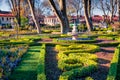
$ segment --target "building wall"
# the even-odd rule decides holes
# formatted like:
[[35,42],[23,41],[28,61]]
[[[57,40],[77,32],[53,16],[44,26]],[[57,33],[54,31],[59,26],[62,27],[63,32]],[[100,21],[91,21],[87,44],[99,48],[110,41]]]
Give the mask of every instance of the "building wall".
[[44,20],[44,24],[52,26],[54,26],[61,23],[59,21],[57,18],[58,17],[45,17]]
[[6,17],[7,16],[3,17],[5,16],[0,16],[0,26],[1,26],[3,27],[8,25],[12,26],[14,18],[15,17],[10,16]]

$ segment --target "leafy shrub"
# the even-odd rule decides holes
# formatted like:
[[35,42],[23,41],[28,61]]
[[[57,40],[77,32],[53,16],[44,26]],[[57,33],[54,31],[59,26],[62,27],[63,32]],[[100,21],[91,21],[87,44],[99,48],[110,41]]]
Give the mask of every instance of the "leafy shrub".
[[58,45],[56,47],[57,50],[62,51],[67,54],[67,53],[70,54],[68,53],[81,52],[94,52],[99,51],[99,46],[94,45],[90,44],[81,44],[77,45],[73,44],[75,45],[64,46]]
[[116,80],[117,72],[117,68],[119,67],[117,67],[119,59],[120,53],[120,47],[119,45],[116,49],[112,60],[111,63],[108,76],[107,79],[108,80]]
[[5,46],[0,46],[0,54],[1,52],[0,57],[1,64],[0,65],[2,70],[1,75],[7,78],[11,73],[12,71],[18,64],[21,60],[21,58],[23,55],[27,50],[28,46],[26,45],[21,45],[17,46],[13,45],[9,45]]
[[60,76],[59,80],[74,80],[74,77],[78,76],[81,77],[85,76],[90,74],[96,70],[96,66],[95,65],[91,65],[89,66],[84,67],[80,68],[77,68],[70,71],[65,72]]
[[18,42],[25,43],[23,42],[29,43],[34,41],[31,39],[24,38],[20,38],[20,39],[15,40],[17,39],[11,39],[10,42]]
[[45,69],[45,59],[46,49],[46,45],[44,44],[42,44],[41,51],[39,59],[39,62],[37,72],[37,80],[46,80]]
[[82,67],[83,65],[79,60],[71,58],[66,59],[64,60],[65,59],[61,60],[59,60],[58,64],[58,68],[59,68],[64,71],[68,71],[72,69]]
[[43,30],[42,33],[51,33],[53,31],[51,30]]
[[[60,76],[59,80],[74,80],[75,77],[78,76],[80,77],[88,75],[93,72],[93,71],[97,69],[97,65],[98,65],[96,61],[97,60],[97,56],[93,54],[89,53],[85,53],[85,51],[87,52],[91,51],[92,52],[98,51],[99,49],[99,47],[95,45],[85,44],[76,45],[78,44],[74,45],[64,45],[66,46],[60,45],[56,45],[56,50],[58,50],[59,51],[58,56],[58,68],[59,68],[63,71],[64,71],[62,75]],[[95,47],[95,51],[94,49]],[[91,48],[93,49],[90,49]]]
[[57,42],[66,43],[92,43],[96,42],[96,39],[86,40],[65,40],[57,39],[53,39],[53,42]]
[[112,42],[110,43],[100,43],[96,45],[106,47],[109,46],[118,46],[120,43],[120,42]]
[[85,80],[95,80],[91,77],[86,77]]
[[114,37],[110,36],[100,36],[97,38],[103,39],[114,40]]

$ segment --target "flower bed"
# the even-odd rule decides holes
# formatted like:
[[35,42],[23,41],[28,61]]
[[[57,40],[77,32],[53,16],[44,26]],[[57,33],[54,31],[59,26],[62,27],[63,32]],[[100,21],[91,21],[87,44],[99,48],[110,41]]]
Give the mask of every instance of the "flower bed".
[[[94,45],[86,44],[81,44],[77,45],[71,45],[67,46],[66,44],[66,46],[56,45],[56,50],[58,50],[59,51],[58,56],[58,68],[62,70],[63,71],[62,76],[61,74],[59,80],[73,80],[76,79],[74,78],[78,76],[81,77],[86,76],[90,74],[96,70],[98,65],[96,61],[97,61],[97,56],[93,54],[87,52],[93,52],[100,50],[99,49],[99,47]],[[67,52],[68,50],[68,53],[65,53],[65,51]],[[77,52],[80,51],[82,52]],[[84,52],[85,50],[86,52]]]
[[0,49],[0,75],[1,73],[0,78],[3,79],[1,78],[5,79],[10,75],[12,70],[16,67],[21,60],[21,58],[23,55],[27,50],[28,46],[26,45],[12,46],[14,45],[10,45],[6,46],[1,46]]
[[39,45],[35,46],[37,45],[31,46],[29,47],[28,50],[25,55],[23,55],[22,59],[19,65],[17,66],[9,77],[10,80],[24,80],[22,79],[27,80],[37,80],[38,68],[40,67],[38,67],[40,60],[39,62],[40,58],[40,51],[42,47],[40,43]]

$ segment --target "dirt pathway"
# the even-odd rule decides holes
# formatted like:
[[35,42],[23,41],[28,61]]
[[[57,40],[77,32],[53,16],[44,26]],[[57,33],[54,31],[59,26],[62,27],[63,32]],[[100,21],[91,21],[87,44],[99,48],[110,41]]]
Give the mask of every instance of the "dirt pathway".
[[[98,65],[99,63],[98,70],[97,71],[90,75],[94,80],[106,80],[109,70],[110,64],[111,61],[114,53],[115,47],[100,47],[100,51],[95,53],[98,57]],[[112,40],[101,40],[99,39],[98,41],[98,45],[100,43],[109,43],[114,41]]]
[[47,46],[47,52],[45,61],[46,63],[45,62],[45,67],[46,71],[45,69],[46,73],[47,80],[58,80],[60,75],[62,74],[62,72],[59,68],[58,70],[57,64],[58,62],[56,58],[57,54],[57,52],[55,51],[53,46]]
[[[98,57],[98,65],[99,63],[98,69],[97,71],[89,75],[95,80],[106,80],[109,70],[111,59],[112,59],[115,48],[116,47],[100,47],[100,51],[95,53]],[[55,52],[54,47],[50,46],[47,46],[47,50],[46,61],[46,68],[45,66],[46,72],[47,80],[58,80],[60,75],[61,73],[62,75],[62,71],[60,71],[57,67],[57,62],[56,58],[57,52]],[[109,43],[114,41],[112,40],[101,40],[99,38],[97,43],[99,44],[100,43]],[[44,40],[42,41],[44,42],[49,42],[53,41],[48,39]],[[76,79],[79,80],[85,80],[83,79]]]

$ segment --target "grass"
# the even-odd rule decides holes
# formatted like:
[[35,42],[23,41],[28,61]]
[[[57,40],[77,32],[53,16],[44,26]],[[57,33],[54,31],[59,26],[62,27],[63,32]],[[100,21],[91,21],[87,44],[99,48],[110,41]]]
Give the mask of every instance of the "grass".
[[29,48],[27,52],[23,57],[21,62],[18,66],[17,68],[16,66],[16,68],[13,72],[10,77],[10,80],[37,80],[37,69],[39,60],[40,50],[41,46],[33,46],[29,47]]

